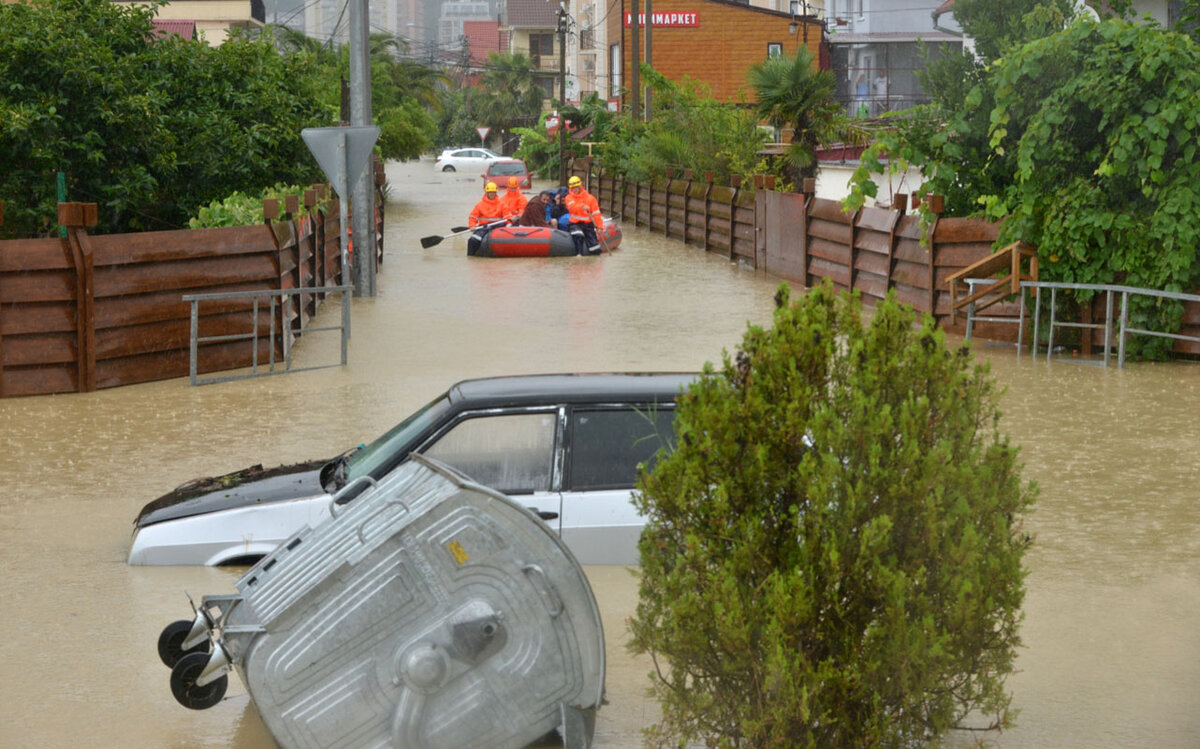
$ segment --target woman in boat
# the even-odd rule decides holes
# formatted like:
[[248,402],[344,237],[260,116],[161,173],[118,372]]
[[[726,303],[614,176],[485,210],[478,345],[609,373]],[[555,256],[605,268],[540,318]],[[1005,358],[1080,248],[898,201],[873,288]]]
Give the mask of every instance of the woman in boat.
[[520,226],[541,227],[552,227],[552,221],[551,212],[555,202],[555,193],[551,190],[544,190],[528,202],[518,222]]

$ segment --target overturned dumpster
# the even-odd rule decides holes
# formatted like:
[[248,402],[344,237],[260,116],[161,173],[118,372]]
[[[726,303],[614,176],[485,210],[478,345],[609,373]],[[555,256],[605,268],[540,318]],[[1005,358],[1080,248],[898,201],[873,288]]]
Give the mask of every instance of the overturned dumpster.
[[193,618],[168,625],[159,638],[159,655],[171,668],[171,689],[178,702],[194,710],[213,706],[224,697],[230,668],[235,669],[280,747],[401,747],[405,749],[469,747],[521,747],[560,727],[565,747],[590,747],[596,713],[603,699],[604,643],[598,608],[582,569],[554,532],[524,507],[421,456],[417,456],[346,504],[331,500],[332,521],[301,530],[236,581],[237,594],[204,596]]

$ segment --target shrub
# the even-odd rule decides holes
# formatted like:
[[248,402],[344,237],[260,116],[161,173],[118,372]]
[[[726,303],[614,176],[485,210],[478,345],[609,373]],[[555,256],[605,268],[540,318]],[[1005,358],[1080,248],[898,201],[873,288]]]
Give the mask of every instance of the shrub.
[[200,206],[196,216],[189,219],[189,227],[193,229],[249,225],[264,223],[263,200],[274,198],[279,199],[281,212],[287,195],[296,195],[302,207],[305,188],[278,184],[273,187],[265,189],[256,197],[237,191],[220,201],[214,200],[207,206]]
[[675,424],[678,447],[639,477],[637,507],[648,519],[641,543],[640,603],[632,623],[632,650],[651,654],[657,667],[651,681],[664,711],[650,738],[676,746],[695,741],[721,747],[903,747],[935,739],[971,720],[981,730],[1004,728],[1013,719],[1003,681],[1013,668],[1024,588],[1022,558],[1030,538],[1021,531],[1021,513],[1031,507],[1037,487],[1021,482],[1016,450],[999,433],[995,385],[964,348],[947,350],[941,330],[888,297],[864,324],[858,297],[840,296],[827,284],[790,303],[786,286],[778,294],[773,329],[748,328],[740,350],[717,371],[711,365],[680,399]]

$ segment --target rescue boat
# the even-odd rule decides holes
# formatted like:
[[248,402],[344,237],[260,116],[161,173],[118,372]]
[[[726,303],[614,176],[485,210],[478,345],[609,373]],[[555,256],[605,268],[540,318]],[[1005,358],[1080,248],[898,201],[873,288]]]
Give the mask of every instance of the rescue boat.
[[[551,257],[572,256],[576,254],[574,242],[568,232],[547,227],[516,226],[506,225],[491,230],[483,239],[476,253],[476,257]],[[605,217],[605,228],[600,242],[601,250],[612,250],[618,247],[622,238],[621,229],[614,219]]]

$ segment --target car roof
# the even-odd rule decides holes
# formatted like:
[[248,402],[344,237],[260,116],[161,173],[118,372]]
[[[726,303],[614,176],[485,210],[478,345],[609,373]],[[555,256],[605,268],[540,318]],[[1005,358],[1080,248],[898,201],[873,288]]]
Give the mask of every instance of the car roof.
[[698,373],[575,373],[508,376],[466,380],[455,384],[448,391],[449,400],[459,409],[577,402],[584,403],[664,402],[673,401],[682,389],[698,377]]

